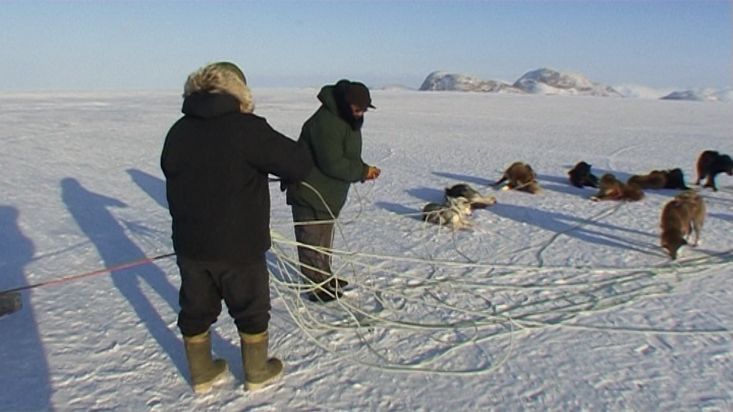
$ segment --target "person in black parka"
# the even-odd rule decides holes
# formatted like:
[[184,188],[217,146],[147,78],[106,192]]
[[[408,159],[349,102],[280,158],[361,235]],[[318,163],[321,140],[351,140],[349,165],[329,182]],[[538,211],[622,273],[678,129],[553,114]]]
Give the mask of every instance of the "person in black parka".
[[254,104],[244,74],[236,65],[227,61],[206,65],[189,76],[184,87],[183,116],[170,129],[166,137],[161,158],[161,167],[166,178],[166,193],[172,221],[172,239],[181,276],[178,325],[182,333],[194,392],[207,392],[225,373],[227,368],[224,360],[212,360],[209,329],[221,312],[223,298],[240,334],[245,374],[245,388],[251,390],[264,386],[281,375],[283,366],[277,358],[267,358],[268,337],[267,330],[270,318],[269,276],[265,255],[271,244],[269,228],[270,212],[268,173],[294,183],[304,179],[313,167],[312,157],[305,148],[273,129],[264,118],[253,114]]

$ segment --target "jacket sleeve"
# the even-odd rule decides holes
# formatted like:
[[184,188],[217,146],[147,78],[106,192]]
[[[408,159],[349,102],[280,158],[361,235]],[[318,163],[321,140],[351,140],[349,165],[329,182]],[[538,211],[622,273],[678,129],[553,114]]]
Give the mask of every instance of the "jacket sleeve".
[[329,126],[327,122],[314,122],[308,126],[311,129],[302,131],[311,135],[311,148],[315,163],[321,172],[330,177],[349,182],[360,182],[363,178],[367,167],[361,159],[351,159],[345,156],[344,151],[345,139],[348,132],[344,128]]
[[249,163],[263,173],[273,174],[288,182],[299,182],[306,178],[313,167],[313,159],[307,148],[273,129],[264,119],[257,117],[252,135],[247,138],[251,139],[247,155]]

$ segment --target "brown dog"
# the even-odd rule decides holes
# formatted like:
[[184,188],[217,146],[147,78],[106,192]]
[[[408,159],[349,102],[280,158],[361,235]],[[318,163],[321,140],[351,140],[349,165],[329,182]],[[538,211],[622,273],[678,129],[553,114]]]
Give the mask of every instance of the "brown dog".
[[635,184],[643,189],[678,189],[687,190],[688,188],[684,182],[684,175],[681,169],[675,168],[676,169],[664,170],[654,170],[645,175],[633,175],[628,179],[627,184]]
[[729,175],[733,175],[733,160],[729,155],[721,154],[716,151],[708,150],[702,152],[697,161],[697,169],[698,177],[695,184],[699,186],[701,179],[708,177],[703,187],[710,187],[715,191],[717,191],[715,180],[716,175],[720,173],[725,173]]
[[666,173],[662,171],[655,170],[646,175],[633,175],[628,179],[627,184],[631,185],[634,184],[638,186],[643,189],[661,189],[665,188],[667,180]]
[[599,184],[599,190],[597,194],[591,197],[591,200],[597,201],[604,200],[633,201],[641,200],[645,195],[639,186],[635,184],[626,184],[617,179],[613,174],[607,173],[601,177]]
[[538,193],[541,189],[536,179],[536,175],[531,166],[525,163],[517,161],[511,164],[506,170],[500,179],[493,184],[497,186],[508,180],[508,183],[503,188],[528,192],[533,194]]
[[695,236],[693,246],[697,245],[703,225],[706,211],[705,203],[700,195],[691,189],[680,193],[672,200],[666,204],[662,211],[661,218],[661,245],[669,254],[672,259],[676,259],[678,249],[689,242],[685,241],[693,231]]

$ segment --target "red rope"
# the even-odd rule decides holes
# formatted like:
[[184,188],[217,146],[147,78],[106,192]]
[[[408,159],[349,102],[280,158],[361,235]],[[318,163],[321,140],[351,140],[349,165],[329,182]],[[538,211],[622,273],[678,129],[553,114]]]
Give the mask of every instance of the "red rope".
[[177,254],[173,252],[148,258],[148,257],[134,261],[128,262],[118,265],[110,267],[107,267],[84,273],[70,275],[59,278],[33,284],[19,287],[2,291],[0,291],[0,294],[9,293],[19,291],[26,290],[48,285],[62,283],[82,278],[115,271],[122,270],[138,266],[161,259],[171,257]]

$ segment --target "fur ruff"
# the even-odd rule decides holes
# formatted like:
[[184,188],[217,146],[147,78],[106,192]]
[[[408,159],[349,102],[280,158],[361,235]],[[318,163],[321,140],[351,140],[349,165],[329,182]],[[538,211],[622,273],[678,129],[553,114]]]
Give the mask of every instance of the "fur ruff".
[[240,111],[243,113],[252,113],[254,110],[254,102],[252,98],[251,92],[246,83],[240,78],[238,74],[230,70],[225,69],[215,63],[203,67],[189,75],[184,86],[184,98],[196,92],[223,93],[229,94],[235,97],[240,103]]

